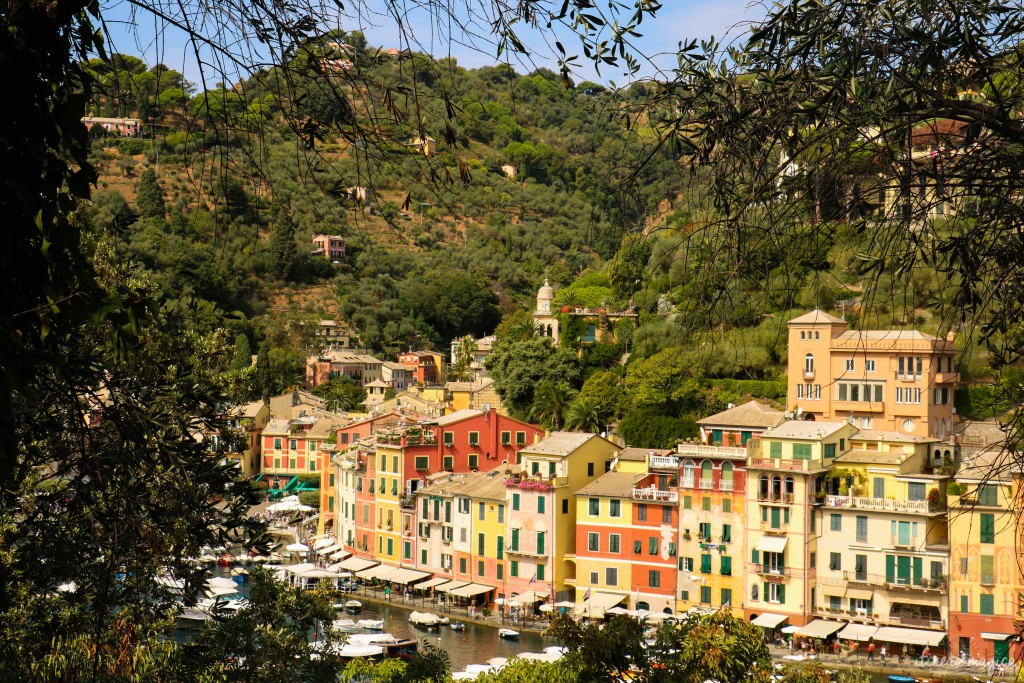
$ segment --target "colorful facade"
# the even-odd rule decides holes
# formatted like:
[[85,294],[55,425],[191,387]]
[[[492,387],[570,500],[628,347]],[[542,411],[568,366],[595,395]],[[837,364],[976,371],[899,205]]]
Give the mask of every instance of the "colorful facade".
[[301,417],[288,420],[282,419],[272,419],[262,431],[262,472],[271,483],[271,488],[280,488],[286,486],[297,475],[320,475],[325,460],[319,449],[322,444],[334,440],[335,421],[329,418]]
[[236,462],[241,476],[246,477],[257,476],[261,470],[262,433],[270,419],[270,412],[269,405],[262,401],[256,401],[237,406],[229,412],[229,425],[235,431],[239,441],[239,449],[226,453],[226,457]]

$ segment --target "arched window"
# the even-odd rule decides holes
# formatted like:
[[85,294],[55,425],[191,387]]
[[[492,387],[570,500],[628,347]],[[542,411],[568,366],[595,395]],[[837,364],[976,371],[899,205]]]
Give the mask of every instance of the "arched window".
[[759,599],[758,597],[759,593],[758,589],[758,585],[756,583],[751,586],[751,599],[755,601]]
[[782,500],[782,480],[780,476],[776,475],[772,477],[772,487],[771,494],[772,500]]
[[794,478],[791,476],[786,476],[784,481],[785,485],[784,491],[787,501],[792,502],[794,498],[795,491],[795,487]]
[[759,479],[759,500],[767,500],[769,496],[769,480],[768,475],[762,474]]
[[721,476],[720,489],[724,491],[733,491],[733,465],[729,462],[724,462],[721,467]]
[[683,486],[691,488],[694,486],[694,480],[695,466],[692,460],[688,459],[684,461],[683,472]]
[[701,465],[700,488],[704,489],[708,489],[712,488],[712,483],[713,479],[712,472],[713,467],[711,461],[707,460],[704,460]]
[[805,355],[805,365],[804,370],[805,374],[814,374],[814,359],[813,354],[809,353]]

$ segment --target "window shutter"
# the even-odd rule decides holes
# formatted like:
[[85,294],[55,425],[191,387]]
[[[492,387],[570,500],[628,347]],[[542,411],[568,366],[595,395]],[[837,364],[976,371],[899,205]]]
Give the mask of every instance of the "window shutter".
[[782,584],[778,584],[778,599],[779,603],[785,603],[785,586]]
[[754,549],[751,555],[751,560],[753,564],[760,564],[760,559],[759,555],[760,555],[758,550]]
[[886,583],[893,583],[895,578],[895,556],[891,555],[886,555],[886,566],[885,570],[886,574]]
[[721,559],[721,574],[724,576],[731,576],[731,556],[722,556]]
[[764,581],[763,588],[762,599],[767,602],[769,598],[769,583]]

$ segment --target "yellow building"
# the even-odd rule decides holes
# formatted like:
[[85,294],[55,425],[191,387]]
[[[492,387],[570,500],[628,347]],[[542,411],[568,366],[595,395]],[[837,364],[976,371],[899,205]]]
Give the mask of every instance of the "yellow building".
[[837,457],[846,452],[857,429],[847,422],[824,422],[789,420],[763,433],[760,439],[760,452],[747,459],[746,542],[750,559],[747,566],[744,611],[746,618],[772,632],[786,622],[793,626],[803,626],[809,621],[816,575],[817,531],[812,496]]
[[[588,592],[592,602],[581,614],[589,618],[600,618],[605,609],[622,602],[635,609],[633,588],[634,542],[633,490],[635,483],[644,475],[626,471],[609,471],[575,493],[576,531],[576,573],[574,602],[582,605]],[[675,530],[670,526],[669,540],[674,546]],[[660,542],[655,549],[660,552]],[[660,612],[661,604],[655,607]]]
[[1019,502],[1022,472],[1015,456],[997,445],[976,452],[966,459],[955,478],[956,487],[949,496],[949,538],[951,555],[950,618],[949,628],[950,656],[961,656],[978,659],[995,659],[1001,662],[1014,661],[1021,656],[1021,645],[1017,636],[1024,624],[1024,611],[1021,600],[1024,588],[1018,553],[1021,526]]
[[376,558],[382,562],[395,565],[399,564],[403,550],[402,542],[403,532],[402,511],[400,501],[403,492],[404,448],[400,445],[389,445],[378,440],[376,453],[368,457],[373,457],[375,466],[371,483],[375,493],[375,503],[376,537],[377,541]]
[[574,599],[577,579],[576,556],[576,517],[575,492],[602,475],[622,448],[598,435],[578,432],[555,432],[536,443],[520,450],[520,470],[507,480],[508,523],[507,536],[510,540],[507,556],[508,571],[506,583],[509,594],[521,594],[532,589],[538,595],[555,596],[555,600]]
[[493,379],[489,378],[468,382],[449,382],[445,384],[450,400],[451,410],[456,411],[466,409],[481,409],[484,405],[493,407],[500,412],[505,412],[502,401],[495,388]]
[[837,456],[831,471],[819,481],[817,559],[817,588],[812,590],[811,609],[843,637],[886,643],[894,654],[912,645],[936,648],[944,641],[948,622],[948,554],[946,513],[944,504],[946,478],[927,467],[930,446],[937,441],[900,433],[860,432],[850,438],[851,449]]
[[270,412],[269,405],[262,401],[255,401],[237,406],[229,412],[229,426],[234,429],[239,440],[239,448],[226,454],[227,458],[234,460],[238,465],[239,472],[244,477],[256,476],[260,471],[261,435],[270,418]]
[[953,396],[958,377],[954,367],[955,343],[953,333],[942,339],[914,330],[865,331],[847,329],[847,322],[816,309],[788,322],[788,389],[787,406],[817,420],[828,421],[850,420],[861,429],[892,431],[929,438],[945,439],[952,436],[954,423]]

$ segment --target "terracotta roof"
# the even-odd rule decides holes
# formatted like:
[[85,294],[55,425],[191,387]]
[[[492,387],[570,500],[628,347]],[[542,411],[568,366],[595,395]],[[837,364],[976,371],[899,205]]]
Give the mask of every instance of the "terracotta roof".
[[812,311],[792,319],[788,323],[789,325],[800,324],[847,324],[841,319],[826,313],[818,309]]
[[710,425],[744,427],[757,427],[769,429],[778,425],[785,419],[783,411],[778,410],[766,404],[753,400],[697,421],[698,425]]
[[496,470],[486,473],[475,473],[450,475],[417,490],[417,495],[450,497],[458,495],[491,500],[504,501],[506,493],[504,476]]
[[938,119],[914,128],[911,134],[911,146],[918,146],[931,144],[941,141],[953,142],[955,145],[964,143],[967,125],[963,122],[947,119]]
[[938,337],[915,330],[848,330],[835,337],[838,340],[844,340],[859,339],[875,341],[926,341],[930,342],[939,340]]
[[789,420],[762,434],[763,438],[792,439],[815,440],[827,437],[845,427],[850,426],[848,422],[825,422],[802,420]]
[[[526,454],[564,456],[571,454],[592,439],[604,439],[591,433],[585,432],[573,432],[560,431],[552,433],[537,443],[526,447],[521,452]],[[608,442],[606,443],[617,452],[621,450],[614,443]]]
[[629,447],[620,451],[616,457],[620,460],[646,462],[649,454],[660,456],[674,455],[676,453],[671,449],[649,449],[643,448]]
[[892,443],[934,443],[940,441],[939,439],[908,434],[895,431],[875,430],[860,430],[852,439],[868,441],[880,441]]
[[637,479],[647,475],[613,471],[604,474],[576,492],[576,496],[592,496],[623,497],[627,498],[631,497],[634,484]]
[[437,418],[435,422],[439,426],[445,426],[463,421],[483,414],[480,409],[463,409]]
[[913,455],[899,451],[890,451],[886,452],[857,449],[852,449],[836,457],[835,461],[844,463],[877,464],[897,465],[902,464]]

